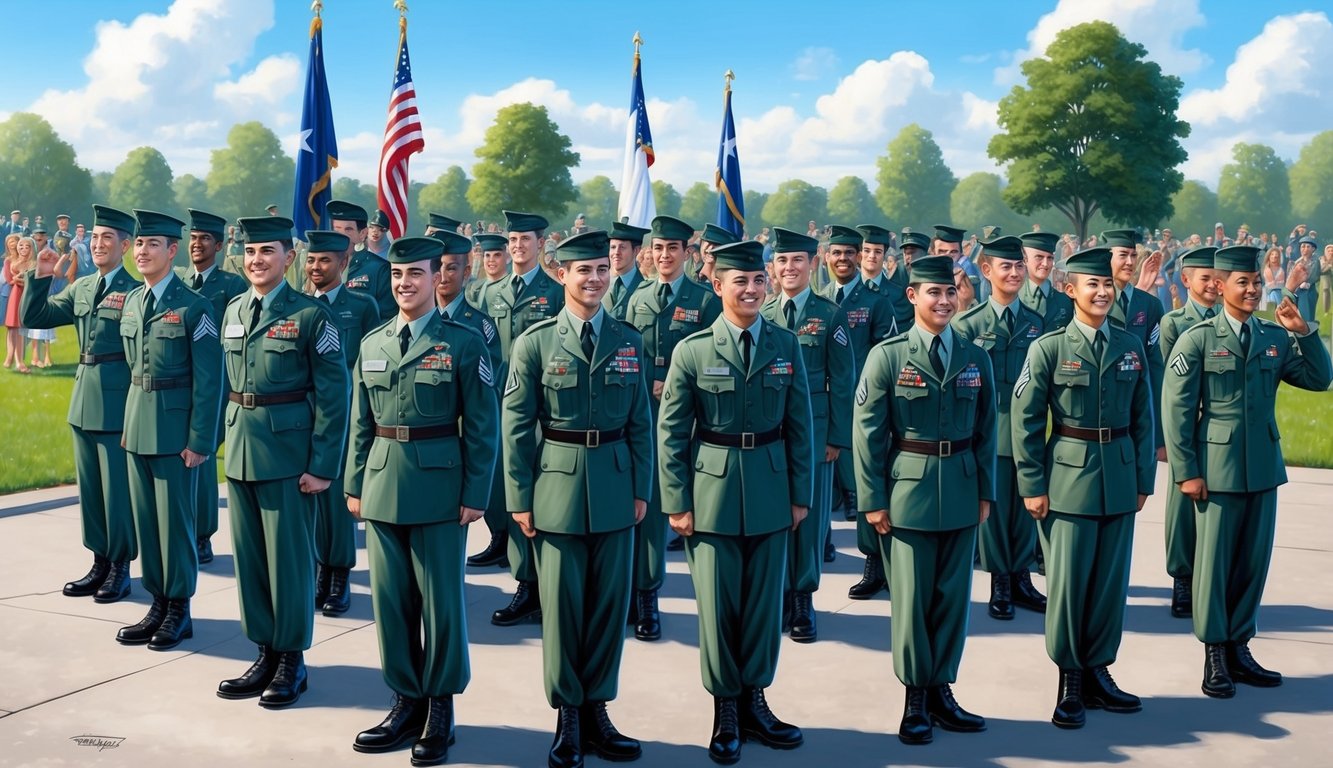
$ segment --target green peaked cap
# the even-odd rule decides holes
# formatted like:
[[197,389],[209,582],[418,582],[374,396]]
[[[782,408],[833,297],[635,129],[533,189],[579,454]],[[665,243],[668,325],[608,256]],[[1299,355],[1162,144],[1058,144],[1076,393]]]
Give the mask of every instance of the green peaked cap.
[[607,232],[600,230],[592,230],[569,237],[561,242],[556,249],[556,259],[562,263],[567,262],[605,258],[609,258],[609,245],[610,239]]
[[136,221],[134,217],[122,211],[103,205],[93,205],[93,226],[101,226],[113,228],[128,234],[134,232],[136,227]]
[[391,264],[406,264],[418,262],[424,260],[437,260],[444,254],[444,242],[433,237],[421,236],[406,236],[394,241],[388,248],[387,261]]
[[1216,269],[1226,271],[1255,272],[1259,271],[1258,260],[1260,248],[1251,246],[1230,246],[1216,250],[1214,257],[1214,265]]
[[1217,248],[1212,246],[1196,246],[1184,251],[1176,257],[1181,267],[1197,267],[1212,268],[1214,265]]
[[765,267],[763,257],[764,245],[754,240],[745,240],[734,243],[717,246],[712,252],[715,259],[715,269],[719,270],[732,269],[737,269],[745,271],[763,271]]
[[715,245],[724,245],[739,242],[739,238],[727,230],[715,224],[707,223],[705,227],[700,239]]
[[187,209],[190,218],[189,230],[208,233],[214,235],[218,240],[224,237],[227,222],[223,217],[197,209]]
[[1023,247],[1029,247],[1049,253],[1054,253],[1056,247],[1060,239],[1059,235],[1048,232],[1029,232],[1020,236]]
[[535,214],[504,210],[503,214],[506,220],[506,232],[532,232],[545,231],[549,226],[548,220],[539,215]]
[[444,254],[463,254],[470,253],[472,246],[472,240],[468,237],[460,234],[450,229],[438,229],[428,236],[439,240],[444,246]]
[[307,230],[305,234],[309,252],[314,253],[332,252],[341,254],[346,252],[350,247],[350,239],[344,234],[326,230]]
[[783,252],[804,252],[813,256],[817,252],[819,244],[818,240],[805,234],[779,227],[774,227],[773,249],[774,253]]
[[608,234],[608,239],[626,240],[637,244],[641,244],[644,238],[650,233],[651,229],[636,226],[625,222],[616,221],[612,223],[611,228]]
[[507,250],[507,238],[502,235],[495,233],[482,233],[473,236],[473,241],[482,248],[483,252],[490,251]]
[[1112,275],[1110,262],[1111,254],[1108,246],[1094,246],[1074,253],[1067,259],[1065,268],[1068,273],[1107,277]]
[[247,243],[253,244],[292,240],[292,229],[294,225],[290,219],[278,216],[241,217],[239,223],[246,237]]
[[357,204],[341,200],[330,200],[325,207],[326,218],[330,220],[339,220],[356,222],[364,227],[368,221],[368,215],[366,209]]
[[965,236],[966,230],[948,225],[940,224],[932,226],[935,230],[935,238],[943,242],[962,242]]
[[1021,260],[1023,256],[1021,239],[1014,236],[1001,236],[982,243],[983,252],[990,257],[1011,260]]
[[692,226],[680,219],[669,216],[662,215],[654,218],[651,223],[651,237],[655,239],[687,241],[693,236],[694,230]]
[[453,231],[458,229],[462,222],[446,215],[433,212],[428,212],[428,226],[439,229]]
[[1104,231],[1100,234],[1101,243],[1108,247],[1135,247],[1140,241],[1138,231],[1131,229],[1116,229]]
[[954,262],[949,256],[930,256],[914,259],[909,268],[909,283],[931,283],[952,285],[954,281]]
[[856,229],[862,237],[863,242],[873,244],[879,244],[888,247],[891,243],[892,237],[892,233],[888,228],[873,224],[864,224],[856,226]]
[[172,216],[159,212],[135,209],[134,213],[136,218],[135,237],[160,236],[179,239],[182,234],[182,228],[186,226],[184,222]]

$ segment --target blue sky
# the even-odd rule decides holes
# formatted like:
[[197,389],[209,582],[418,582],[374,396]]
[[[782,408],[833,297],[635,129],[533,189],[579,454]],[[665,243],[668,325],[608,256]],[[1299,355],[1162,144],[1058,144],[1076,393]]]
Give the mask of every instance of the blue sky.
[[[1093,18],[1111,20],[1184,84],[1181,114],[1194,125],[1186,174],[1212,186],[1235,141],[1265,141],[1290,161],[1317,131],[1333,127],[1333,24],[1319,2],[1206,0],[1017,0],[1007,2],[895,0],[809,3],[638,2],[630,15],[626,3],[409,0],[409,36],[427,146],[413,161],[413,178],[429,182],[451,164],[471,170],[474,150],[499,106],[524,100],[545,104],[584,158],[575,179],[603,173],[619,180],[633,33],[642,33],[645,83],[658,159],[652,175],[682,187],[710,177],[716,154],[723,71],[733,69],[739,147],[747,185],[764,190],[795,176],[829,187],[847,173],[873,181],[876,157],[903,126],[916,121],[934,133],[956,175],[995,168],[985,154],[997,102],[1020,78],[1016,62],[1039,54],[1058,29]],[[3,25],[8,30],[51,30],[48,34],[12,33],[6,37],[7,85],[0,94],[0,115],[26,109],[44,114],[79,153],[80,162],[96,170],[112,170],[137,145],[161,148],[177,173],[206,173],[209,155],[236,121],[258,119],[274,129],[290,151],[296,147],[310,10],[305,0],[168,0],[109,3],[97,0],[6,3]],[[344,174],[369,182],[376,164],[397,32],[391,0],[328,0],[324,9],[326,58]]]

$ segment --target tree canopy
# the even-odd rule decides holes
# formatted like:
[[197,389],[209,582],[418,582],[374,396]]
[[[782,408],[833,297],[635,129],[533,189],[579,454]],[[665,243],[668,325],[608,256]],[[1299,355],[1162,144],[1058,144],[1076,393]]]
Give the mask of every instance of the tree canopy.
[[126,158],[113,172],[109,190],[109,204],[114,207],[126,211],[136,208],[161,212],[179,216],[184,213],[183,206],[178,206],[173,183],[173,174],[165,157],[157,149],[145,146],[130,151]]
[[941,151],[930,132],[914,123],[905,127],[887,146],[887,153],[877,160],[877,188],[874,199],[893,227],[911,226],[922,229],[936,223],[943,223],[950,216],[950,196],[956,183],[956,178],[945,162]]
[[652,189],[656,211],[658,215],[664,215],[676,217],[679,215],[682,199],[680,194],[670,183],[660,180],[652,181]]
[[579,154],[570,150],[571,141],[550,118],[546,107],[525,102],[504,107],[497,112],[494,123],[487,129],[483,143],[475,152],[478,161],[473,168],[473,180],[466,193],[467,200],[476,213],[488,220],[498,220],[505,209],[543,214],[554,221],[560,217],[578,197],[569,170],[579,164]]
[[294,184],[295,161],[282,151],[278,137],[267,127],[256,121],[234,125],[228,134],[226,147],[212,151],[209,171],[206,180],[210,198],[217,214],[229,218],[263,215],[266,205],[277,203],[284,214],[290,215],[289,205]]
[[458,166],[451,166],[433,182],[422,189],[419,200],[418,221],[426,222],[430,211],[449,216],[463,222],[470,222],[476,218],[466,196],[471,182],[462,168]]
[[611,179],[603,175],[597,175],[578,185],[578,198],[573,212],[567,218],[572,222],[573,216],[583,213],[590,228],[608,230],[617,217],[619,195]]
[[78,165],[73,147],[59,137],[49,123],[38,115],[19,112],[0,123],[0,192],[8,210],[17,209],[52,216],[54,212],[69,213],[78,220],[90,214],[89,207],[92,202],[92,177],[89,171]]
[[1289,171],[1292,211],[1296,218],[1322,230],[1333,230],[1333,129],[1319,132],[1301,151],[1298,158]]
[[1286,165],[1270,146],[1240,142],[1233,147],[1233,162],[1224,166],[1219,180],[1217,198],[1220,221],[1224,222],[1228,234],[1233,234],[1241,224],[1248,225],[1251,233],[1288,231],[1291,212],[1291,189]]
[[848,226],[855,226],[865,223],[877,223],[884,217],[865,181],[858,176],[845,176],[839,180],[828,193],[827,208],[828,223],[836,223]]
[[780,183],[775,191],[768,198],[763,209],[763,219],[773,225],[805,233],[808,222],[813,220],[822,226],[827,218],[828,194],[824,189],[799,179],[792,179]]

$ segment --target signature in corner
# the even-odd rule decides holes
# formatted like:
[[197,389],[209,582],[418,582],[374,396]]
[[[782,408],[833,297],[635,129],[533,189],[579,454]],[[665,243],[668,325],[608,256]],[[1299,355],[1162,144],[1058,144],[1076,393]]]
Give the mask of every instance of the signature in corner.
[[96,735],[85,734],[71,737],[69,738],[79,746],[90,747],[96,747],[99,752],[108,749],[113,749],[118,747],[125,741],[125,737],[100,736]]

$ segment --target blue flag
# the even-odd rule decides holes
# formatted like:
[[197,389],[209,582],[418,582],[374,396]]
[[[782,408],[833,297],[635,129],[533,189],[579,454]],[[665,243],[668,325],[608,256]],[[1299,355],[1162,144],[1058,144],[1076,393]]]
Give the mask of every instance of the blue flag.
[[293,219],[296,233],[302,237],[306,230],[328,228],[324,219],[325,207],[331,197],[332,170],[338,166],[336,140],[324,65],[322,45],[322,20],[317,16],[312,22],[310,48],[301,124],[300,143],[297,154],[293,207]]
[[725,109],[715,179],[715,184],[719,194],[716,219],[718,226],[729,231],[739,238],[744,236],[745,218],[740,166],[736,143],[736,136],[731,105],[731,92],[729,82],[724,94]]

